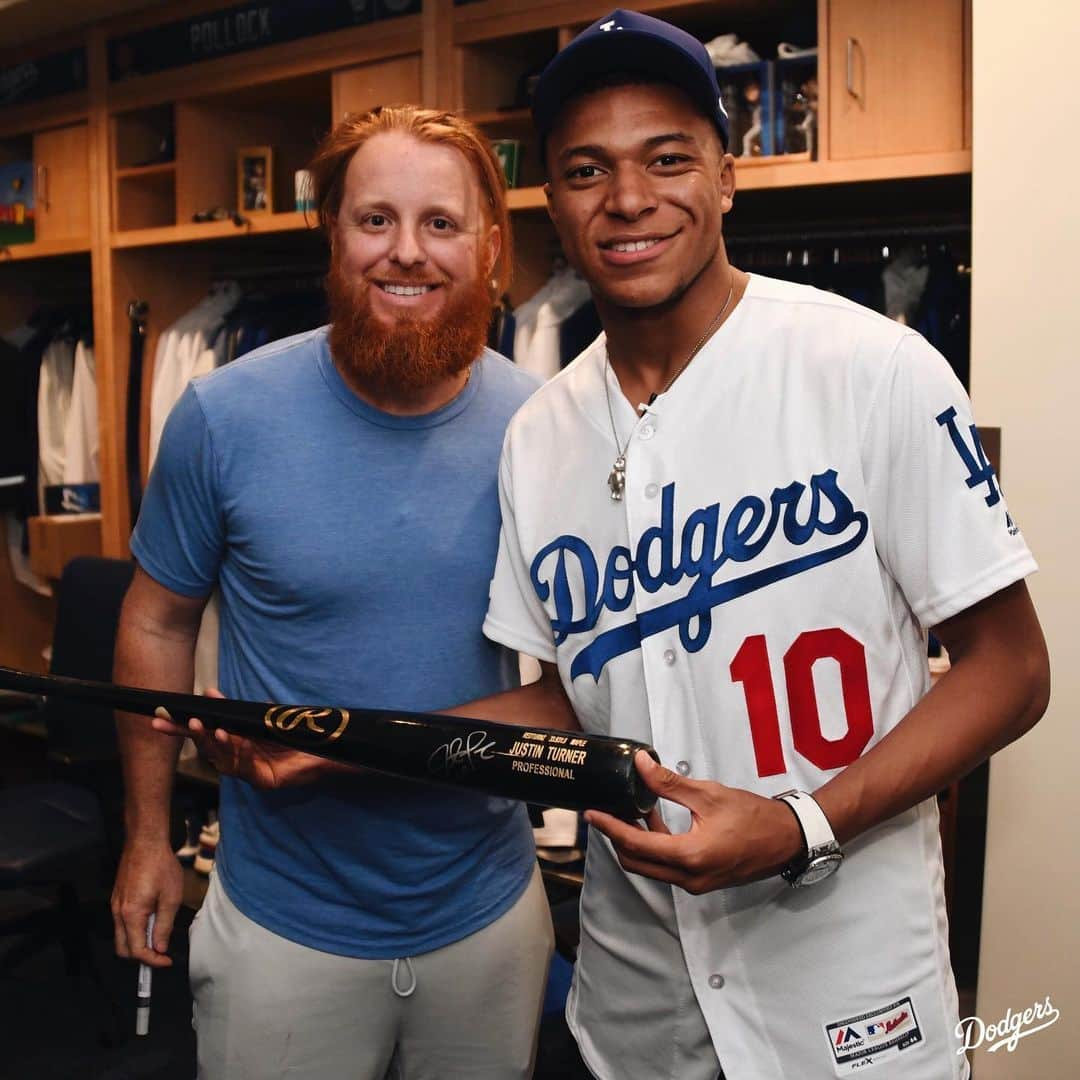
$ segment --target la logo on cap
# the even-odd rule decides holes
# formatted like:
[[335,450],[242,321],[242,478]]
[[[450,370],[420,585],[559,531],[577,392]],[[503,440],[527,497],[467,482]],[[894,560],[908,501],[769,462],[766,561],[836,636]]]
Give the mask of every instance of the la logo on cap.
[[604,31],[609,31],[614,28],[615,29],[621,30],[622,26],[616,26],[614,18],[613,19],[601,24],[599,28]]

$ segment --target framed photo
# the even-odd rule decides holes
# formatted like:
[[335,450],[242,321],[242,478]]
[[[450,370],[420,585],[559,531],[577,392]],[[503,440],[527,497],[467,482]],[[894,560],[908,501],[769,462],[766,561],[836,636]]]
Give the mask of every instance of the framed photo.
[[514,139],[500,139],[493,142],[493,150],[503,169],[508,188],[514,188],[518,185],[522,144],[520,140]]
[[237,207],[241,214],[273,213],[273,150],[271,146],[241,147],[237,152]]
[[32,242],[35,237],[35,210],[34,187],[35,168],[32,161],[17,161],[0,164],[0,248],[11,244]]

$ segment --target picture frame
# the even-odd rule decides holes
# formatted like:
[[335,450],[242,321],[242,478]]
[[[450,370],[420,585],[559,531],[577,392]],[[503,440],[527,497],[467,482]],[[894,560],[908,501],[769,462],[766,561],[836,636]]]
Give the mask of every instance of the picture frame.
[[518,187],[522,146],[521,140],[515,139],[499,139],[492,142],[493,150],[503,169],[508,188],[512,189]]
[[273,213],[273,150],[272,146],[239,147],[236,156],[237,195],[237,210],[243,215],[267,213]]
[[37,172],[32,161],[15,161],[0,164],[0,249],[9,245],[34,242],[35,237],[35,204],[34,181]]

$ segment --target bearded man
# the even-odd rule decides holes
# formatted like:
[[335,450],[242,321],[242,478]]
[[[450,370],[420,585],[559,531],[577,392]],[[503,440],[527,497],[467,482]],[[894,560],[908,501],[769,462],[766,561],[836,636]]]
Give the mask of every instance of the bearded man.
[[[190,385],[168,420],[131,546],[139,566],[120,619],[115,676],[119,683],[191,691],[195,638],[202,609],[215,586],[221,590],[220,686],[230,698],[332,701],[427,711],[506,690],[517,682],[514,654],[485,640],[481,631],[498,543],[497,463],[507,421],[535,387],[529,377],[483,347],[494,293],[504,288],[510,262],[508,220],[499,165],[477,131],[450,114],[399,106],[348,119],[326,138],[312,165],[320,219],[331,243],[330,326],[271,344]],[[208,896],[192,927],[190,965],[201,1077],[379,1078],[393,1076],[523,1077],[530,1074],[553,934],[523,805],[364,773],[304,772],[307,755],[286,755],[268,767],[292,769],[286,786],[221,777],[222,834]],[[169,843],[169,803],[178,742],[135,716],[119,716],[127,795],[127,839],[113,895],[117,952],[156,967],[168,966],[167,943],[181,895],[181,872]],[[152,912],[157,923],[148,947],[145,928]]]

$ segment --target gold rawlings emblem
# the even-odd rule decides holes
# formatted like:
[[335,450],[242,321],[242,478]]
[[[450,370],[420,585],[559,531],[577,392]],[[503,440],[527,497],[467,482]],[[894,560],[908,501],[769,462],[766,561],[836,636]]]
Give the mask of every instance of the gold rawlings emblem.
[[[324,736],[326,742],[332,742],[340,737],[349,724],[350,717],[347,710],[324,707],[271,706],[264,715],[264,723],[268,728],[282,732],[290,732],[303,724],[308,731],[316,735]],[[326,726],[320,726],[319,722],[328,720],[332,723],[337,723],[336,730],[328,734]]]

